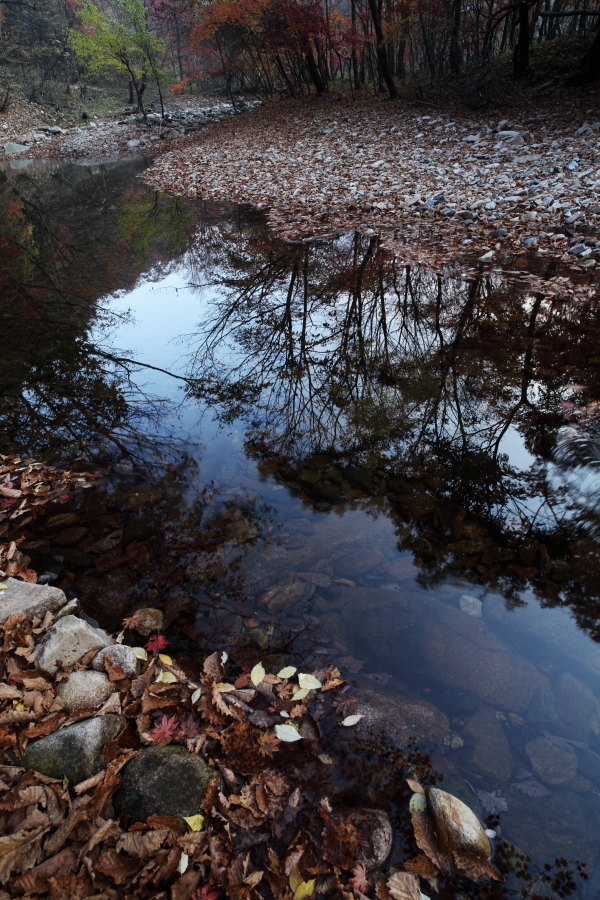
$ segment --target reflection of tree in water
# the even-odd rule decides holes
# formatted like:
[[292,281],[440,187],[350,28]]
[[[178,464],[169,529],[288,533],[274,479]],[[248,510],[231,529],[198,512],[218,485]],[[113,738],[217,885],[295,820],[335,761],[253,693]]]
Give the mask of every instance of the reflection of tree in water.
[[[381,253],[374,239],[344,238],[333,244],[284,248],[250,230],[231,231],[221,245],[221,295],[212,318],[200,332],[190,371],[196,395],[214,405],[223,420],[245,419],[247,450],[317,503],[345,499],[345,488],[366,485],[365,493],[387,493],[396,511],[402,546],[413,548],[430,580],[459,569],[486,581],[537,582],[543,596],[557,599],[582,590],[589,597],[596,568],[588,565],[598,526],[593,504],[587,506],[565,487],[552,460],[556,429],[564,421],[562,405],[568,384],[575,381],[597,388],[598,372],[595,336],[600,310],[596,299],[572,308],[562,300],[518,289],[500,275],[487,273],[471,280],[412,271]],[[302,462],[321,474],[302,484]],[[594,625],[584,605],[579,610],[581,625]]]
[[112,320],[97,303],[99,297],[117,289],[132,287],[140,273],[154,265],[156,277],[164,270],[164,263],[183,251],[190,238],[193,215],[176,200],[161,198],[140,184],[131,188],[132,176],[144,167],[141,161],[85,167],[67,164],[41,174],[0,175],[0,203],[4,224],[1,235],[0,284],[5,337],[0,368],[1,397],[0,416],[1,449],[47,453],[50,447],[68,458],[83,450],[113,445],[123,451],[139,438],[142,425],[158,415],[157,401],[141,395],[131,380],[136,365],[90,342],[88,330],[102,324],[108,329]]

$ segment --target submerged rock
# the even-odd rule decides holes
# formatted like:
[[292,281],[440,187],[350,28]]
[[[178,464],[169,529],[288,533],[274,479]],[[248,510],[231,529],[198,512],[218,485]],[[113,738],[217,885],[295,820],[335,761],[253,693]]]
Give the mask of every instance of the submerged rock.
[[559,746],[546,737],[539,737],[526,744],[525,750],[535,772],[541,780],[547,784],[554,786],[566,784],[574,778],[578,769],[578,759],[574,752],[566,746]]
[[341,811],[341,817],[345,823],[352,825],[356,830],[360,839],[360,847],[356,860],[369,869],[377,868],[385,863],[391,851],[393,843],[393,828],[389,817],[386,812],[380,809],[360,808]]
[[471,853],[486,859],[490,857],[492,850],[490,843],[482,825],[471,809],[455,796],[437,788],[426,788],[426,795],[429,809],[435,822],[437,832],[443,845],[453,851]]
[[218,774],[198,756],[179,747],[165,746],[147,748],[123,768],[123,780],[114,801],[116,811],[130,822],[144,821],[151,815],[190,816],[199,812],[202,798],[208,782]]
[[501,724],[497,717],[495,711],[486,706],[481,706],[472,716],[467,723],[465,730],[474,738],[475,744],[473,755],[473,764],[481,772],[500,782],[507,782],[513,774],[513,759],[509,744]]
[[161,610],[154,608],[138,608],[131,615],[139,618],[140,620],[135,629],[138,633],[146,637],[157,631],[162,630],[164,623],[164,615]]
[[351,694],[357,701],[356,713],[364,716],[356,725],[348,729],[348,738],[373,739],[382,731],[393,745],[404,748],[413,736],[418,741],[426,741],[434,743],[442,741],[449,731],[449,722],[444,713],[425,700],[403,695],[389,694],[367,687],[353,689]]
[[69,615],[60,619],[48,632],[44,640],[42,651],[37,661],[38,667],[54,675],[58,669],[58,660],[66,667],[73,665],[85,654],[91,650],[98,649],[111,643],[111,637],[101,629],[93,627],[83,620],[73,615]]
[[102,755],[102,748],[116,737],[125,725],[125,717],[113,715],[105,715],[84,720],[65,727],[48,736],[32,741],[27,745],[23,762],[24,766],[51,777],[60,779],[67,778],[70,784],[77,784],[96,774],[106,767],[106,761]]
[[69,711],[88,707],[97,708],[101,706],[113,692],[114,686],[103,673],[98,671],[80,670],[72,673],[66,681],[60,683],[57,689],[57,693]]

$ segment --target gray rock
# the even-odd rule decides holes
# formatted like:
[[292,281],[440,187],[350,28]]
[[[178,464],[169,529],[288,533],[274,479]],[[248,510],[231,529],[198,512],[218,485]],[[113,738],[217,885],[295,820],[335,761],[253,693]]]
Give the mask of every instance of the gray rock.
[[482,825],[471,809],[455,796],[439,789],[430,787],[425,790],[429,809],[435,821],[437,831],[443,844],[455,851],[472,853],[481,858],[489,858],[492,851],[491,845]]
[[475,745],[473,755],[473,765],[482,773],[489,776],[498,782],[507,782],[511,777],[513,770],[513,757],[503,728],[494,710],[482,705],[473,715],[466,724],[465,731],[475,739]]
[[356,829],[360,842],[357,861],[363,864],[368,870],[380,867],[385,863],[391,851],[393,843],[393,831],[390,819],[386,812],[380,809],[360,808],[349,810],[340,810],[339,814],[345,824],[350,824]]
[[85,670],[80,670],[72,673],[66,681],[60,683],[57,689],[57,694],[65,703],[68,710],[70,711],[86,707],[99,708],[113,692],[114,688],[112,683],[108,679],[106,675],[101,672]]
[[357,701],[356,712],[364,717],[354,726],[337,730],[344,733],[344,738],[366,740],[375,738],[381,732],[397,747],[406,747],[411,738],[436,743],[442,741],[449,731],[449,723],[445,714],[432,704],[422,699],[403,695],[385,693],[369,687],[353,688],[350,695]]
[[559,677],[556,683],[556,696],[557,718],[555,726],[552,730],[572,740],[586,742],[591,734],[600,736],[600,722],[598,712],[598,704],[592,690],[568,672],[563,672]]
[[162,629],[164,622],[164,616],[161,610],[151,607],[137,608],[132,614],[132,618],[136,616],[140,617],[140,621],[135,630],[140,634],[146,637]]
[[141,145],[141,140],[137,139],[132,139],[127,141],[127,147],[131,149],[135,148]]
[[566,746],[559,746],[548,738],[544,737],[539,737],[526,744],[525,750],[535,772],[540,779],[547,784],[554,786],[566,784],[574,778],[578,769],[578,759],[574,752]]
[[7,154],[20,154],[26,151],[28,148],[27,146],[19,143],[13,142],[8,142],[3,145],[4,151]]
[[53,135],[61,135],[66,133],[65,130],[58,126],[52,126],[44,129],[44,130]]
[[0,623],[4,623],[9,616],[20,614],[24,614],[30,617],[43,617],[47,611],[55,612],[66,604],[67,600],[62,590],[46,585],[26,583],[13,578],[0,579],[0,583],[5,584],[6,588],[0,591]]
[[124,671],[126,677],[134,677],[137,673],[137,658],[131,647],[123,644],[112,644],[99,651],[92,661],[91,665],[93,669],[100,672],[104,672],[104,657],[109,656],[112,664],[120,666]]
[[37,660],[37,666],[53,675],[58,669],[59,659],[65,667],[74,665],[84,654],[93,649],[97,650],[111,643],[111,638],[105,631],[93,627],[84,621],[71,614],[60,619],[48,632],[44,639],[42,652]]
[[494,251],[490,250],[483,254],[478,260],[481,263],[491,262],[494,258],[495,254],[494,255]]
[[131,822],[145,821],[150,815],[190,816],[199,812],[202,798],[208,782],[218,774],[197,755],[177,747],[165,746],[147,748],[123,768],[123,780],[114,800],[115,810]]
[[102,754],[103,747],[115,738],[126,724],[123,716],[107,715],[83,720],[63,728],[50,735],[31,742],[27,745],[23,762],[24,766],[54,778],[67,778],[70,784],[74,785],[91,777],[105,768],[106,762]]

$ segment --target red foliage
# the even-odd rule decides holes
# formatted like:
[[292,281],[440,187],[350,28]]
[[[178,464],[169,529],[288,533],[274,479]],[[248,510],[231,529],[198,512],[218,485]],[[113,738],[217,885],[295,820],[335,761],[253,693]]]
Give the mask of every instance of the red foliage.
[[159,653],[168,646],[170,642],[162,635],[159,634],[151,636],[144,648],[150,653]]
[[179,724],[175,715],[169,717],[163,714],[159,723],[151,730],[150,735],[154,741],[160,744],[169,744],[175,737],[179,730]]
[[204,885],[203,887],[194,891],[191,896],[191,900],[219,900],[219,891],[213,889],[211,885]]

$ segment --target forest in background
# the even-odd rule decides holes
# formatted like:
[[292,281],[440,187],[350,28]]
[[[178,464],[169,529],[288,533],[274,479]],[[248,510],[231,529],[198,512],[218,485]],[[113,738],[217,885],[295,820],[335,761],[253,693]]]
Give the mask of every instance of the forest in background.
[[286,93],[295,97],[330,90],[358,91],[367,87],[394,97],[408,84],[422,100],[430,89],[453,80],[461,83],[461,98],[473,107],[482,106],[495,95],[495,74],[500,65],[517,79],[530,79],[532,53],[546,48],[555,76],[574,84],[596,80],[600,67],[600,3],[596,0],[363,0],[49,0],[0,0],[0,110],[10,102],[11,92],[17,90],[32,101],[57,105],[109,106],[111,88],[118,107],[129,85],[130,102],[143,107],[143,93],[190,93],[217,89],[266,95]]

